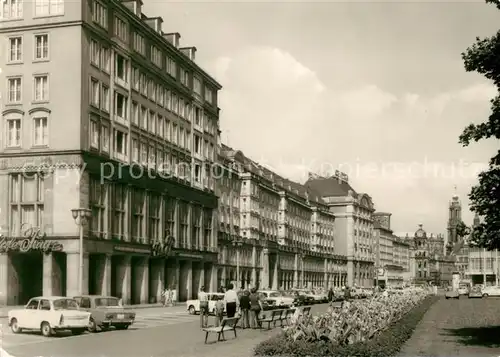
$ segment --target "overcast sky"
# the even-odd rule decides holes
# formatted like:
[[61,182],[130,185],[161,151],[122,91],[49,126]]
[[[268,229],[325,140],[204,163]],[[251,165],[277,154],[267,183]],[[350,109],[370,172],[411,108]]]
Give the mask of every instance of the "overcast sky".
[[310,171],[326,175],[339,166],[347,173],[355,189],[372,195],[377,211],[392,212],[392,226],[395,231],[415,231],[421,222],[428,232],[445,233],[450,199],[455,185],[464,205],[464,221],[469,225],[472,220],[466,196],[478,173],[499,146],[498,140],[463,148],[457,143],[459,134],[468,123],[484,121],[489,112],[489,101],[495,93],[490,84],[477,74],[465,72],[460,54],[478,37],[493,35],[500,27],[500,11],[482,2],[419,2],[352,3],[318,2],[176,2],[144,0],[144,12],[150,16],[163,16],[165,32],[181,32],[181,46],[197,46],[197,62],[225,86],[220,95],[222,140],[287,177],[303,182]]

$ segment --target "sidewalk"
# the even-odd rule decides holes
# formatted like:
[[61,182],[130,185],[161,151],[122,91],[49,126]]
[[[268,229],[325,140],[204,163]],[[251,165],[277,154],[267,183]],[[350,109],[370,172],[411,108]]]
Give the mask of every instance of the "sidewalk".
[[[180,308],[185,309],[185,303],[179,302],[175,305],[170,307],[163,307],[161,303],[148,304],[126,305],[125,304],[124,309],[129,310],[136,310],[154,308],[158,308],[165,309],[165,311],[172,310],[179,310]],[[0,306],[0,318],[4,318],[8,317],[8,311],[16,309],[20,309],[24,308],[24,304],[20,306]]]

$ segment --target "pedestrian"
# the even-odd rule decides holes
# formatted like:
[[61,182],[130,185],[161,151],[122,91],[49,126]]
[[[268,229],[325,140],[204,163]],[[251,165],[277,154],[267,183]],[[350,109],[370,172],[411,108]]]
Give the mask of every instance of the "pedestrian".
[[198,299],[200,303],[200,328],[204,328],[208,326],[208,319],[209,307],[208,296],[205,290],[205,286],[202,286],[198,294]]
[[167,289],[164,289],[161,294],[161,303],[163,307],[165,307],[167,302],[167,293],[168,295]]
[[215,326],[218,327],[219,327],[224,317],[225,303],[222,297],[218,299],[215,304]]
[[243,329],[250,328],[249,316],[250,310],[250,292],[246,289],[240,299],[241,320],[242,321],[241,326]]
[[234,290],[234,286],[231,282],[228,286],[228,290],[225,292],[224,299],[226,303],[226,310],[227,316],[228,318],[232,318],[235,316],[239,301],[237,294]]
[[346,284],[344,294],[344,298],[347,302],[348,301],[351,299],[351,289]]
[[260,318],[259,320],[260,312],[263,310],[261,301],[256,288],[253,288],[249,297],[250,303],[250,324],[251,328],[255,329],[260,327]]
[[331,286],[328,292],[328,300],[330,303],[333,302],[334,296],[333,288]]

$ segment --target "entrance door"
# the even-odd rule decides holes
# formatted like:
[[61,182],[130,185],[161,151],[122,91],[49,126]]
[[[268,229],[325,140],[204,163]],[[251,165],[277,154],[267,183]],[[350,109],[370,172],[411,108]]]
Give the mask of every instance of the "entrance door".
[[17,253],[10,253],[10,256],[17,280],[18,295],[18,299],[17,303],[20,305],[25,305],[31,298],[43,295],[43,253],[39,252],[20,253],[16,252]]

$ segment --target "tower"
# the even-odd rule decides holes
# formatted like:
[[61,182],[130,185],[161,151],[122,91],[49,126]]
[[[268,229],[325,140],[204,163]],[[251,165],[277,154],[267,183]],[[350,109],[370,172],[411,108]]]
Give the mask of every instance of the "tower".
[[456,192],[456,185],[455,188],[455,193],[452,197],[452,199],[449,204],[449,216],[447,228],[448,235],[447,240],[447,244],[450,248],[458,242],[457,227],[460,222],[461,222],[462,218],[461,219],[462,208],[461,203],[458,196]]

